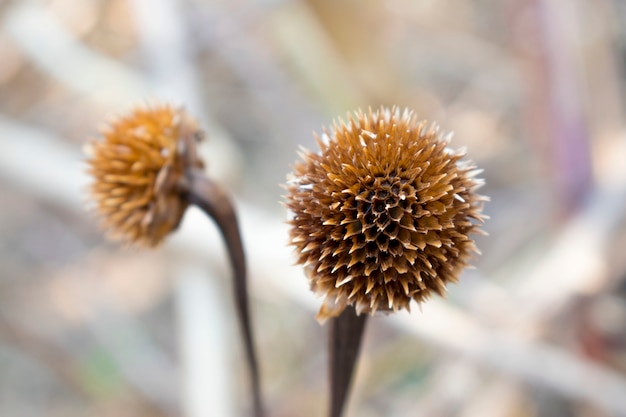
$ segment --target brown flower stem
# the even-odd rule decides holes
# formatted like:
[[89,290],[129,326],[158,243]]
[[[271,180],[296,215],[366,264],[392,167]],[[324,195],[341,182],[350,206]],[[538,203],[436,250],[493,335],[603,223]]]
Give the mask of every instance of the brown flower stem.
[[207,213],[216,223],[223,237],[228,250],[231,265],[234,272],[234,292],[236,309],[243,336],[245,354],[249,369],[253,399],[254,417],[262,417],[264,414],[261,396],[260,379],[251,326],[247,286],[247,276],[244,251],[235,210],[231,200],[224,190],[206,176],[202,170],[192,169],[187,172],[187,181],[185,185],[186,197],[190,203],[194,204]]
[[359,353],[362,337],[365,327],[367,316],[366,314],[357,315],[355,310],[352,306],[348,306],[338,317],[331,319],[329,352],[330,366],[330,383],[331,395],[329,417],[341,417],[349,391],[352,378]]

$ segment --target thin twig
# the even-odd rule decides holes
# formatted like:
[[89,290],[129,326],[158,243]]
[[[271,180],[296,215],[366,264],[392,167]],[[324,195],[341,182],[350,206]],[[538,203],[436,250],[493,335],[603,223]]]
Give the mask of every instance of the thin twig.
[[[129,100],[138,100],[150,95],[152,90],[140,74],[111,59],[88,48],[59,23],[56,17],[43,2],[24,1],[26,2],[13,2],[4,18],[3,26],[8,34],[20,47],[22,52],[35,64],[45,70],[46,74],[57,80],[70,89],[104,103],[115,106],[125,105]],[[106,89],[101,88],[106,85]]]

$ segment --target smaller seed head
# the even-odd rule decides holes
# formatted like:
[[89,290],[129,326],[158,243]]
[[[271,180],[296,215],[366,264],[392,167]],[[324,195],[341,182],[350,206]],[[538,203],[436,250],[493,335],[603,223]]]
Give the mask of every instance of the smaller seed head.
[[102,130],[102,139],[92,140],[89,147],[88,172],[93,177],[89,189],[97,212],[102,220],[102,225],[108,232],[109,237],[126,243],[153,247],[161,243],[164,237],[178,226],[188,205],[181,192],[180,184],[184,179],[186,170],[193,167],[201,168],[203,164],[196,154],[196,141],[202,137],[196,122],[181,109],[170,105],[158,104],[152,106],[138,107],[114,121]]

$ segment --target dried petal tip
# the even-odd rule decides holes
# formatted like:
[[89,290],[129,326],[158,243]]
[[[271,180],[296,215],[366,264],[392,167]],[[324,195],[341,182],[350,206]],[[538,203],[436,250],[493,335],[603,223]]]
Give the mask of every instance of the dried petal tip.
[[167,105],[156,105],[148,107],[140,107],[114,121],[103,130],[101,140],[92,141],[89,148],[88,172],[93,178],[89,191],[110,237],[128,243],[153,247],[159,244],[167,234],[177,227],[188,204],[182,197],[179,185],[188,168],[204,166],[196,156],[195,141],[201,136],[196,123],[182,109]]
[[474,193],[483,182],[474,178],[475,167],[462,159],[465,154],[448,149],[449,138],[441,134],[436,126],[418,120],[412,112],[381,108],[368,114],[358,111],[345,122],[341,120],[324,136],[327,140],[318,140],[319,153],[302,151],[302,160],[296,163],[287,186],[286,206],[293,212],[290,235],[291,245],[297,249],[298,263],[303,264],[315,293],[326,297],[318,316],[320,320],[339,315],[347,305],[354,305],[358,314],[408,309],[411,299],[421,303],[434,292],[441,295],[445,292],[447,282],[455,282],[476,248],[470,234],[478,231],[478,224],[484,220],[481,211],[485,198]]

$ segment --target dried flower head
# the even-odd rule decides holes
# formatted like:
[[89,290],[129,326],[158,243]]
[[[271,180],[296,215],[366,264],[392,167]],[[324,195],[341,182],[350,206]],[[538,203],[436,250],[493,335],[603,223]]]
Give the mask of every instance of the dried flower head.
[[441,136],[437,127],[418,120],[412,112],[381,108],[368,114],[358,111],[345,122],[335,123],[331,132],[325,130],[321,138],[316,137],[321,152],[315,153],[303,150],[288,179],[286,205],[292,212],[290,240],[297,250],[297,262],[304,265],[314,292],[326,298],[318,316],[320,320],[339,315],[347,305],[354,305],[358,314],[386,310],[409,309],[410,300],[423,301],[434,292],[443,296],[448,282],[455,282],[476,248],[470,236],[484,219],[480,213],[485,199],[474,192],[483,182],[473,177],[479,172],[471,163],[462,160],[465,153],[448,148],[449,138]]
[[201,137],[196,123],[182,109],[168,105],[155,105],[148,107],[140,107],[110,124],[102,131],[103,139],[91,141],[89,165],[89,173],[94,177],[90,187],[91,195],[96,204],[96,209],[102,218],[102,225],[108,230],[111,237],[129,243],[153,247],[159,244],[165,236],[178,226],[188,203],[181,195],[180,182],[184,178],[186,169],[193,167],[202,167],[202,162],[196,157],[195,140]]

